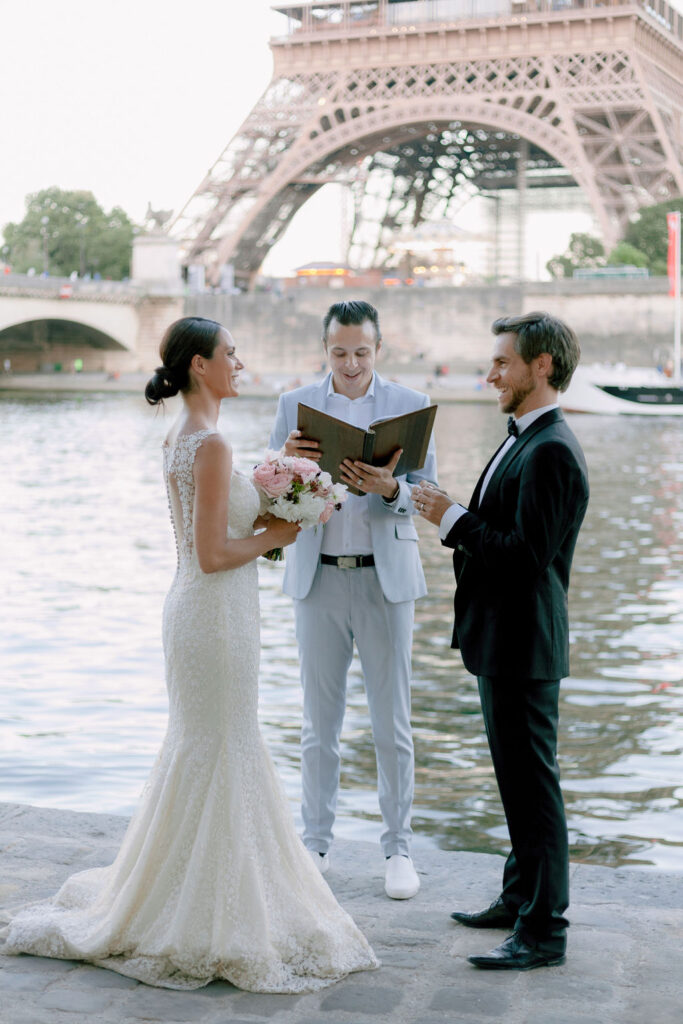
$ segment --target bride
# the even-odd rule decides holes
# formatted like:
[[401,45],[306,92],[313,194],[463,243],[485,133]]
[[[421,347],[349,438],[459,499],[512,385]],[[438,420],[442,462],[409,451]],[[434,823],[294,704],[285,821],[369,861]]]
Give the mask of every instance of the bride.
[[341,909],[299,838],[257,722],[257,679],[259,663],[259,611],[256,558],[271,549],[293,543],[299,528],[282,520],[257,518],[260,501],[250,479],[233,468],[231,448],[216,427],[222,398],[237,397],[241,364],[230,333],[214,321],[190,316],[170,325],[159,348],[163,362],[144,391],[150,405],[181,392],[184,407],[163,445],[164,469],[178,555],[177,572],[163,608],[163,638],[170,717],[164,742],[114,864],[72,875],[52,899],[23,908],[10,922],[3,952],[85,960],[152,985],[175,989],[196,989],[219,977],[250,991],[295,993],[323,988],[351,972],[379,966],[372,950],[349,916]]

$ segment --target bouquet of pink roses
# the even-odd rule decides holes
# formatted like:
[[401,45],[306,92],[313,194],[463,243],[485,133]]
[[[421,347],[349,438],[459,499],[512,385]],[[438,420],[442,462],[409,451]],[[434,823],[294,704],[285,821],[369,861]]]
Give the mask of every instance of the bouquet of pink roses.
[[[347,487],[343,484],[334,484],[329,473],[322,471],[315,461],[303,457],[285,456],[278,452],[266,450],[265,461],[254,468],[252,479],[259,493],[261,501],[260,514],[269,514],[290,522],[299,522],[303,528],[327,522],[335,509],[339,509],[347,497]],[[275,548],[265,554],[271,560],[280,560],[284,557],[282,548]]]

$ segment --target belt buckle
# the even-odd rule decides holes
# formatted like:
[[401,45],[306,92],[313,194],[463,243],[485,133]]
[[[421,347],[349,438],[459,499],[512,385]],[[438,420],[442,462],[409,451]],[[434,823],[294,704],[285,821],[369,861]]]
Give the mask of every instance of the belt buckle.
[[357,568],[357,556],[338,556],[337,561],[337,567],[343,569],[353,569]]

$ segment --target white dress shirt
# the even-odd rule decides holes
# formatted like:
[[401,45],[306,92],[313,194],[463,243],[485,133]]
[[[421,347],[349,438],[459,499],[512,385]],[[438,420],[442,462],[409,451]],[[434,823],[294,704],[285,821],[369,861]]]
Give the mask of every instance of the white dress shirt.
[[[325,524],[321,549],[321,554],[336,556],[343,555],[365,555],[373,553],[371,537],[368,503],[368,495],[357,496],[349,493],[346,501],[339,510],[334,511],[329,521]],[[332,376],[330,378],[324,410],[328,414],[353,425],[366,429],[375,417],[375,375],[374,373],[366,394],[356,399],[351,399],[335,391]]]
[[[439,538],[444,541],[452,528],[461,516],[468,510],[456,502],[444,511],[439,527]],[[493,474],[504,456],[519,438],[511,434],[498,451],[490,465],[483,481],[479,496],[480,503]],[[541,416],[551,410],[559,407],[558,403],[552,403],[540,408],[532,410],[519,418],[515,417],[519,435]]]

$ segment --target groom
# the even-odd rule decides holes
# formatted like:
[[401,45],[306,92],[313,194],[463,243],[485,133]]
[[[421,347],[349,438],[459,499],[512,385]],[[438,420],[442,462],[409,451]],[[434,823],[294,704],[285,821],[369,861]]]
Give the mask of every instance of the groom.
[[445,493],[422,483],[411,493],[419,514],[438,527],[443,545],[452,548],[456,581],[453,647],[460,648],[466,670],[477,676],[485,726],[512,847],[504,868],[502,894],[481,913],[453,912],[453,919],[472,928],[509,928],[513,934],[490,952],[468,958],[476,967],[494,969],[527,969],[561,963],[565,958],[568,901],[568,838],[556,756],[559,684],[569,670],[567,597],[572,556],[590,495],[583,451],[557,405],[558,392],[567,389],[580,354],[577,338],[568,326],[544,312],[496,320],[492,328],[497,340],[487,381],[497,387],[499,408],[509,415],[509,435],[484,469],[467,508],[452,501]]
[[[362,496],[351,495],[325,526],[304,530],[288,550],[283,587],[294,602],[303,694],[302,771],[304,842],[322,873],[328,869],[340,774],[340,737],[345,709],[347,676],[355,642],[362,666],[377,761],[379,802],[385,828],[380,841],[386,858],[385,893],[392,899],[408,899],[417,893],[420,883],[410,857],[410,820],[414,783],[414,762],[410,715],[411,653],[414,601],[426,593],[410,497],[411,486],[423,479],[437,480],[433,438],[422,470],[397,478],[392,475],[401,453],[399,449],[384,468],[344,460],[340,479],[362,491]],[[269,447],[284,448],[286,454],[320,459],[319,442],[301,437],[297,429],[297,409],[300,402],[365,429],[375,420],[410,412],[429,405],[428,396],[384,379],[375,372],[375,362],[382,346],[377,309],[362,300],[332,304],[323,320],[322,341],[331,372],[320,382],[281,395]]]

